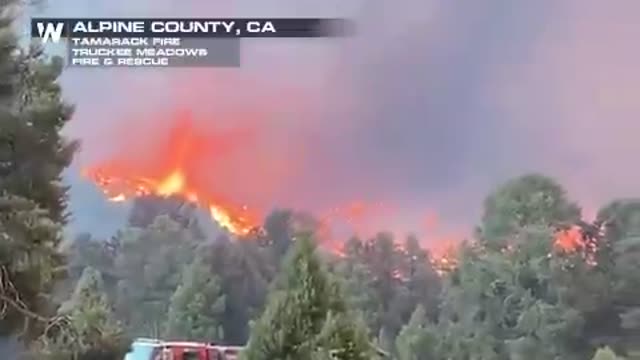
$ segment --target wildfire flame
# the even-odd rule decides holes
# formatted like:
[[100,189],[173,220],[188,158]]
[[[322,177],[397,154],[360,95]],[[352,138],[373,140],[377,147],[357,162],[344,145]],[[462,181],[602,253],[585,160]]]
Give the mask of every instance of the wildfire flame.
[[83,175],[93,181],[111,202],[120,202],[137,197],[148,196],[177,197],[196,204],[209,212],[212,218],[223,228],[236,235],[245,235],[259,227],[261,216],[253,209],[230,201],[219,191],[215,191],[208,182],[206,186],[198,185],[206,183],[202,178],[203,167],[201,163],[196,164],[194,160],[201,155],[203,141],[210,147],[214,141],[214,137],[203,139],[198,137],[192,123],[188,121],[178,121],[170,133],[166,143],[156,144],[160,149],[152,149],[152,156],[142,164],[123,156],[112,159],[108,162],[83,170]]
[[569,253],[577,251],[586,247],[581,230],[577,227],[571,227],[571,228],[558,231],[555,238],[554,246],[557,250]]
[[[111,157],[108,161],[83,169],[83,175],[94,182],[101,190],[109,201],[120,202],[143,196],[177,197],[197,205],[208,212],[213,220],[233,234],[243,236],[260,229],[263,217],[261,211],[238,200],[239,196],[244,194],[246,183],[239,184],[238,179],[253,179],[253,177],[234,174],[230,178],[224,175],[239,169],[253,168],[251,155],[246,158],[228,157],[228,152],[239,147],[246,149],[249,144],[244,133],[209,134],[201,129],[196,129],[194,124],[187,119],[177,119],[167,138],[161,141],[154,132],[149,144],[142,149],[130,150],[126,153]],[[315,229],[320,245],[337,256],[345,256],[344,240],[353,234],[362,239],[372,238],[380,229],[380,221],[395,217],[396,207],[384,202],[365,200],[356,200],[321,211]],[[457,267],[456,245],[462,236],[449,236],[456,240],[444,239],[438,232],[439,219],[435,212],[428,212],[422,219],[423,230],[431,241],[420,245],[430,250],[432,264],[438,272],[445,273]],[[584,248],[579,230],[573,229],[558,234],[555,247],[566,252]],[[346,226],[351,233],[333,237],[335,229],[339,231]],[[396,233],[394,237],[399,247],[403,246],[404,235]],[[143,159],[133,156],[140,150],[147,151],[149,156]],[[222,160],[229,168],[217,166]],[[262,172],[253,171],[245,174],[254,175]],[[248,152],[252,154],[256,153],[252,147]],[[227,188],[235,186],[234,193]],[[240,140],[237,135],[243,136]]]
[[554,246],[555,250],[561,253],[572,254],[577,254],[581,255],[585,262],[589,265],[593,266],[597,265],[596,254],[598,251],[598,243],[593,239],[587,238],[581,228],[577,226],[574,226],[557,232],[554,241]]
[[154,195],[162,197],[168,197],[177,196],[182,198],[186,201],[192,202],[208,210],[212,217],[220,226],[237,235],[245,235],[259,227],[258,217],[249,211],[248,207],[244,206],[236,207],[229,203],[225,204],[212,197],[205,196],[197,190],[189,188],[186,175],[179,169],[172,171],[165,177],[158,180],[142,177],[133,176],[129,177],[121,177],[114,174],[107,174],[104,169],[85,170],[85,175],[94,181],[101,189],[109,201],[120,202],[136,197]]

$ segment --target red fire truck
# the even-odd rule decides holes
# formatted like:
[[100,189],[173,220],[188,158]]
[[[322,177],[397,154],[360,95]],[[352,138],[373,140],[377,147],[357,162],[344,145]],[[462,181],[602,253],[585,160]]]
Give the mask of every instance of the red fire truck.
[[236,360],[239,353],[239,348],[219,346],[205,343],[185,342],[164,342],[157,349],[154,360]]
[[138,339],[132,345],[132,350],[125,358],[125,360],[237,360],[241,347],[231,346],[224,346],[208,343],[169,341],[164,341],[149,339]]

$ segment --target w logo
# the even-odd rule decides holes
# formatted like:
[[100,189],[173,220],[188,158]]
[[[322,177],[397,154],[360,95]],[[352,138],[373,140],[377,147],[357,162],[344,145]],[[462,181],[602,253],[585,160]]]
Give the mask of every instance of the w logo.
[[55,22],[57,23],[49,22],[38,22],[36,25],[39,36],[45,44],[51,39],[52,42],[55,43],[59,42],[62,36],[65,24],[64,22]]

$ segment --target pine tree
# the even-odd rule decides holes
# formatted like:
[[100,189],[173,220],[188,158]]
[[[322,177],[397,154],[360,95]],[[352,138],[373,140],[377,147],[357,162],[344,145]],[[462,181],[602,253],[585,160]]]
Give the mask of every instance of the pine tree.
[[606,280],[612,291],[606,294],[613,298],[608,307],[601,306],[605,310],[609,310],[594,327],[600,326],[610,333],[615,332],[615,341],[611,342],[611,336],[606,344],[613,346],[624,355],[640,352],[640,346],[638,342],[640,331],[640,199],[625,199],[613,202],[600,211],[598,218],[605,223],[604,237],[598,249],[602,248],[607,256],[602,262],[601,268],[607,276]]
[[366,331],[361,322],[357,321],[347,307],[338,283],[331,278],[316,254],[314,244],[310,236],[302,236],[296,243],[286,262],[281,276],[278,280],[277,287],[271,295],[267,307],[262,316],[253,326],[249,342],[243,355],[245,359],[257,360],[266,359],[294,360],[301,359],[320,359],[329,356],[335,359],[373,359],[373,348],[367,339]]
[[225,309],[225,298],[221,291],[220,281],[211,271],[209,267],[197,260],[185,268],[181,282],[171,299],[171,303],[169,309],[166,336],[174,339],[209,342],[218,342],[223,340],[222,319]]
[[322,357],[333,359],[350,360],[370,359],[372,355],[372,350],[369,343],[366,325],[360,318],[355,318],[356,323],[352,317],[346,317],[329,312],[323,328],[317,339],[316,339],[318,346],[311,356]]
[[620,358],[616,355],[612,349],[608,347],[606,347],[598,349],[592,360],[619,360]]
[[127,349],[128,340],[124,337],[120,324],[113,319],[113,313],[104,291],[102,275],[93,268],[86,268],[76,286],[71,298],[60,307],[60,322],[49,328],[33,345],[31,353],[34,359],[56,360],[60,359],[75,360],[106,360],[122,358]]
[[231,241],[227,239],[219,239],[214,242],[198,248],[197,252],[212,271],[220,280],[222,292],[225,296],[225,309],[222,321],[225,342],[231,344],[246,344],[250,330],[249,322],[263,311],[270,284],[276,272],[269,249],[262,247],[259,243],[252,241]]
[[500,249],[506,245],[505,241],[524,228],[531,226],[555,226],[565,224],[572,224],[580,218],[580,210],[578,206],[569,200],[565,189],[553,179],[542,175],[534,174],[529,174],[508,181],[487,197],[484,203],[484,211],[480,228],[478,230],[480,239],[488,246]]
[[436,358],[437,337],[432,331],[427,322],[427,315],[425,310],[420,304],[413,313],[409,322],[401,331],[396,339],[396,349],[399,360],[428,360]]
[[198,243],[191,233],[164,214],[158,217],[149,227],[141,229],[133,228],[128,228],[120,234],[119,239],[122,247],[114,261],[118,276],[116,310],[119,318],[126,322],[127,331],[131,336],[154,337],[161,337],[164,329],[166,315],[168,311],[171,299],[181,280],[181,272],[185,264],[190,263],[194,256],[194,250]]
[[66,220],[66,187],[61,184],[61,173],[68,166],[77,147],[75,143],[66,141],[59,133],[70,118],[74,109],[62,101],[60,85],[56,82],[64,67],[61,58],[47,59],[40,48],[34,47],[24,49],[20,47],[12,27],[15,10],[21,2],[9,0],[0,4],[0,308],[7,308],[0,318],[0,328],[4,332],[22,331],[26,326],[27,336],[35,336],[42,327],[49,318],[43,314],[52,308],[47,297],[62,262],[58,250],[62,227]]

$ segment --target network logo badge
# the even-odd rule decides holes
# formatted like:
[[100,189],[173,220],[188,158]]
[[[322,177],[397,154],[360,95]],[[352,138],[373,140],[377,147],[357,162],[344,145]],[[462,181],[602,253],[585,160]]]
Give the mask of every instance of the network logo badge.
[[62,37],[65,27],[65,23],[60,21],[56,22],[52,22],[38,21],[36,25],[39,36],[45,44],[49,42],[58,43]]

